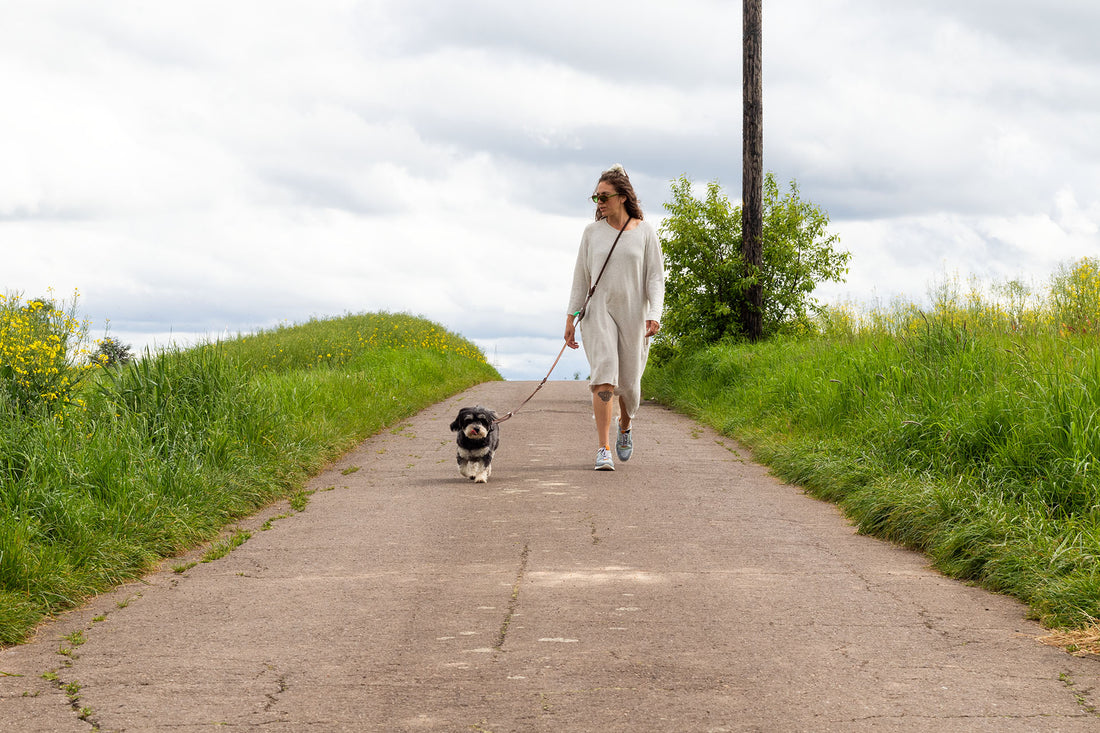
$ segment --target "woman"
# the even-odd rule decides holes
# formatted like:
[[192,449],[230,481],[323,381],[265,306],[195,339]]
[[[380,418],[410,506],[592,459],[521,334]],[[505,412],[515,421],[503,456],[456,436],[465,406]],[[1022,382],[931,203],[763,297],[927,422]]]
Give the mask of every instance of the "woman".
[[615,470],[610,448],[610,431],[614,408],[613,397],[617,394],[620,411],[615,444],[619,459],[625,462],[631,457],[633,449],[632,422],[639,405],[641,379],[648,355],[649,339],[659,331],[664,295],[663,257],[657,235],[652,225],[645,221],[632,185],[622,166],[617,165],[601,174],[592,200],[597,204],[595,222],[587,226],[583,234],[576,262],[565,330],[565,343],[572,349],[578,348],[575,330],[580,321],[585,353],[591,369],[590,381],[598,442],[595,470]]

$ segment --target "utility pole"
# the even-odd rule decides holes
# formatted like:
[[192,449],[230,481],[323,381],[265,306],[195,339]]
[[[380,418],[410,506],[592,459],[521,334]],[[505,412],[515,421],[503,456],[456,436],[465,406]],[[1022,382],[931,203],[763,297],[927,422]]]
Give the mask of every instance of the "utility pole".
[[[762,206],[763,186],[763,121],[762,96],[762,0],[743,0],[743,133],[742,252],[748,276],[756,276],[762,264],[763,218]],[[750,286],[743,301],[742,322],[744,332],[751,341],[758,341],[762,336],[763,293],[761,284],[757,282]]]

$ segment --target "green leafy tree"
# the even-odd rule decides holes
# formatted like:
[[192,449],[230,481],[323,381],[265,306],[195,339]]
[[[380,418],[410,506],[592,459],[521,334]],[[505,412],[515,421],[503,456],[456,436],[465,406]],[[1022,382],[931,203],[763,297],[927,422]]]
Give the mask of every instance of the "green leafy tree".
[[112,367],[118,365],[125,365],[134,359],[130,344],[125,344],[113,337],[107,336],[98,342],[98,348],[91,358],[94,362],[105,367]]
[[763,250],[760,270],[746,266],[741,253],[741,207],[732,205],[716,181],[708,183],[704,198],[695,197],[690,180],[684,175],[671,184],[671,200],[664,205],[667,215],[659,230],[665,259],[666,291],[664,320],[655,345],[655,354],[663,356],[680,347],[695,347],[727,339],[744,338],[741,313],[749,286],[757,282],[763,287],[763,336],[808,331],[814,314],[822,308],[811,296],[819,282],[844,280],[850,253],[837,250],[839,236],[827,233],[828,214],[817,206],[801,199],[795,180],[782,194],[772,173],[768,173],[763,185]]

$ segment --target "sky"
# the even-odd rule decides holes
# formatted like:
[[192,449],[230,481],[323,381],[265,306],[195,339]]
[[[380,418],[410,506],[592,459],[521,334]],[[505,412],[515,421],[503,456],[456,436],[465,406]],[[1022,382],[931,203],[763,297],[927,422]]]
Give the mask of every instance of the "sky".
[[[717,180],[732,201],[741,200],[741,2],[638,0],[625,4],[528,0],[188,0],[3,0],[0,14],[0,293],[76,299],[95,339],[108,332],[139,352],[349,313],[390,311],[424,316],[477,343],[507,379],[542,379],[561,346],[565,311],[580,234],[595,212],[589,198],[601,171],[620,162],[632,179],[647,218],[659,226],[672,181],[685,174],[700,187]],[[763,0],[764,169],[827,212],[840,249],[852,253],[846,282],[822,284],[815,295],[823,303],[919,302],[945,277],[1044,285],[1058,266],[1100,251],[1100,13],[1096,0],[924,0],[915,4],[870,0]],[[587,377],[583,353],[567,352],[552,378]]]

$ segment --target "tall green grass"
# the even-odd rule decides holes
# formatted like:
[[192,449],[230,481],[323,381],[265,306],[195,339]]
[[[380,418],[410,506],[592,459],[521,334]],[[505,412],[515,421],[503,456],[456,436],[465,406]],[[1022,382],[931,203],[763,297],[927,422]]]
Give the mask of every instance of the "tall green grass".
[[478,382],[501,378],[472,344],[425,320],[404,315],[368,314],[313,321],[220,343],[158,353],[122,367],[99,370],[68,409],[60,411],[44,403],[39,409],[0,400],[0,644],[19,643],[40,619],[145,571],[160,559],[210,539],[227,524],[293,491],[327,462],[385,426]]
[[[926,552],[943,572],[1022,599],[1044,623],[1061,628],[1087,627],[1100,619],[1100,345],[1095,322],[1100,304],[1100,263],[1086,260],[1054,277],[1051,293],[1010,315],[1003,302],[954,287],[940,288],[930,309],[903,304],[858,315],[834,311],[821,336],[753,345],[720,345],[649,367],[646,391],[744,441],[783,478],[803,486],[819,497],[838,502],[863,531]],[[1094,298],[1092,309],[1081,305],[1085,298]],[[1076,287],[1067,299],[1066,284]]]

